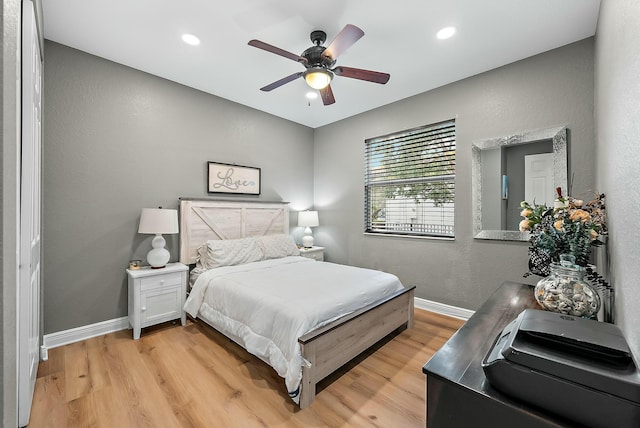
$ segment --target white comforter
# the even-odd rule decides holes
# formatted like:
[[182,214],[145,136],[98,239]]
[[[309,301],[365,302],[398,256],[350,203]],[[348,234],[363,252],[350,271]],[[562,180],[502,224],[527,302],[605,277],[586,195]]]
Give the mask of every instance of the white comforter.
[[319,262],[301,257],[293,256],[239,265],[212,269],[201,274],[190,293],[184,308],[192,317],[200,316],[222,332],[233,335],[243,341],[247,350],[270,364],[285,381],[288,391],[297,403],[303,364],[308,364],[302,357],[297,339],[306,333],[327,323],[383,298],[403,288],[397,276],[383,272],[324,262]]

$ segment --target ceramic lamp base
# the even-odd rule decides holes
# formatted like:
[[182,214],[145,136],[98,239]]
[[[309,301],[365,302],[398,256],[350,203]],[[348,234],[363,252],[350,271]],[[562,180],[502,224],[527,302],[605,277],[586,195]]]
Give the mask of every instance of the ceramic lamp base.
[[306,227],[305,231],[305,235],[303,236],[302,241],[303,247],[308,248],[309,248],[313,247],[314,243],[314,239],[312,235],[312,231],[311,231],[310,227]]
[[161,268],[165,267],[168,262],[170,258],[170,252],[165,248],[166,242],[164,238],[163,238],[161,234],[157,234],[152,241],[152,249],[147,255],[147,260],[150,266],[155,269]]

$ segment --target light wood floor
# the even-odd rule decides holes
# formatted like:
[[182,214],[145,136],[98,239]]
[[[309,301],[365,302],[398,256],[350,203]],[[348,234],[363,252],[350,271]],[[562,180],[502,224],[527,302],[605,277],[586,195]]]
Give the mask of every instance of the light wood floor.
[[283,381],[270,367],[206,325],[189,321],[186,327],[169,323],[143,330],[141,340],[133,341],[130,329],[50,350],[48,361],[40,363],[29,427],[404,427],[425,427],[425,377],[421,370],[428,359],[462,325],[462,321],[416,309],[414,327],[384,341],[324,381],[314,402],[306,410],[299,410],[288,397]]

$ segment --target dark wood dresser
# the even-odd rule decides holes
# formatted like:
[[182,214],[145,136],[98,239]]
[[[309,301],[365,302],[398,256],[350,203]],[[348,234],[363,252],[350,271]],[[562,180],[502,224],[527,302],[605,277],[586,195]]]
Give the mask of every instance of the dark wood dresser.
[[422,371],[426,374],[427,392],[427,428],[480,427],[504,428],[553,427],[568,427],[572,425],[509,397],[492,388],[484,374],[481,363],[500,331],[522,311],[527,308],[539,308],[533,296],[533,289],[529,285],[505,281],[501,286],[424,366]]

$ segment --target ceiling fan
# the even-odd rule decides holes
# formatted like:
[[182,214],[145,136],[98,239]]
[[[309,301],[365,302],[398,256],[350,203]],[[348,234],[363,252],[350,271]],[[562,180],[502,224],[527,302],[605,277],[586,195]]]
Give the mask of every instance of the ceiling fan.
[[300,63],[305,67],[305,71],[292,74],[259,89],[268,92],[303,76],[309,87],[319,90],[324,105],[330,105],[336,102],[330,84],[334,76],[340,76],[382,84],[386,84],[390,78],[389,74],[380,72],[342,66],[333,68],[339,55],[345,51],[363,36],[365,32],[353,25],[347,24],[327,47],[322,46],[326,39],[326,32],[319,30],[311,31],[310,38],[314,45],[304,51],[300,56],[255,39],[248,42],[249,45],[284,57]]

